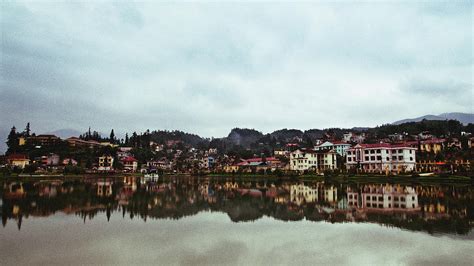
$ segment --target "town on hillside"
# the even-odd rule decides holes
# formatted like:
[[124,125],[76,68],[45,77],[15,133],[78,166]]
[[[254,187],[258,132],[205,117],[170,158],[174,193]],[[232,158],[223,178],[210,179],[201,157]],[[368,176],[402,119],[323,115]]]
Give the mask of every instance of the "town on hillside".
[[455,120],[436,121],[424,120],[420,122],[410,122],[397,125],[384,125],[373,128],[364,128],[342,129],[336,128],[321,130],[315,129],[304,131],[293,129],[284,129],[265,134],[253,129],[234,128],[227,137],[210,139],[179,131],[147,131],[140,133],[125,134],[125,138],[117,138],[112,128],[109,136],[104,137],[96,131],[89,130],[83,134],[63,139],[58,136],[49,134],[35,134],[30,128],[29,122],[23,131],[13,126],[6,141],[9,150],[0,158],[0,168],[3,175],[19,174],[24,175],[58,174],[94,174],[145,173],[202,175],[206,174],[259,175],[315,175],[328,176],[366,174],[383,175],[414,175],[435,174],[473,176],[474,150],[474,124],[465,125]]

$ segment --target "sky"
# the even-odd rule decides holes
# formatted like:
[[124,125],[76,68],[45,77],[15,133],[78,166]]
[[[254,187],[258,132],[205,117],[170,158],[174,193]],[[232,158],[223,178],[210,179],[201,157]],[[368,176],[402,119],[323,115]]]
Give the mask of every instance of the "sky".
[[306,129],[336,127],[373,126],[422,115],[449,112],[473,112],[473,5],[468,0],[451,3],[389,3],[381,1],[369,3],[339,2],[311,2],[295,4],[262,2],[220,3],[194,3],[68,2],[19,2],[1,1],[1,32],[0,129],[5,133],[14,125],[21,129],[30,121],[33,131],[40,133],[61,129],[74,129],[85,132],[89,126],[96,130],[109,133],[112,128],[119,133],[160,129],[176,129],[198,134],[205,137],[224,137],[235,127],[255,128],[265,133],[284,128]]

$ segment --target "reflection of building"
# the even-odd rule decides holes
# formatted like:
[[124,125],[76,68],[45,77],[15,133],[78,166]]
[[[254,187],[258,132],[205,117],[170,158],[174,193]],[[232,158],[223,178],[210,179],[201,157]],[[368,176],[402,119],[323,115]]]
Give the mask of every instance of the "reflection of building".
[[290,198],[291,202],[297,204],[295,205],[300,205],[306,203],[312,202],[316,202],[318,198],[318,192],[317,188],[312,188],[303,184],[294,184],[296,185],[291,185],[290,190]]
[[107,197],[112,195],[112,188],[113,182],[108,180],[104,180],[106,181],[98,181],[97,184],[97,195],[101,197]]
[[361,169],[367,172],[379,173],[388,172],[399,172],[414,171],[416,158],[415,155],[416,149],[403,144],[398,145],[394,145],[386,143],[380,143],[378,144],[359,144],[352,148],[347,150],[346,165],[348,169]]
[[368,209],[387,210],[419,210],[417,193],[414,188],[408,186],[378,185],[367,185],[362,187],[360,194],[349,189],[347,190],[348,205],[352,207],[356,207]]
[[331,185],[332,186],[325,186],[321,187],[321,198],[324,202],[333,203],[337,202],[338,199],[337,194],[337,189],[336,187]]

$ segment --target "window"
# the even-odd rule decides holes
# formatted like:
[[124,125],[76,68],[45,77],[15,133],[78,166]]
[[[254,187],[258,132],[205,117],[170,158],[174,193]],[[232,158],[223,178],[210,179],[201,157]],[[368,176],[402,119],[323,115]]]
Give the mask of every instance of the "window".
[[395,196],[394,199],[396,201],[400,200],[399,199],[398,196]]
[[403,153],[403,150],[399,149],[398,152],[399,153]]
[[383,204],[379,204],[378,206],[379,208],[383,208]]
[[370,196],[366,196],[366,200],[370,200]]
[[374,154],[375,152],[375,150],[371,150],[370,153],[370,154]]
[[367,202],[366,207],[370,207],[370,204],[368,203]]
[[371,156],[371,160],[375,160],[375,156]]
[[377,156],[377,160],[380,161],[382,160],[382,156]]
[[412,154],[412,150],[409,150],[409,153]]
[[379,149],[378,148],[377,153],[381,153],[381,150]]
[[412,198],[413,202],[415,199],[415,197],[413,195]]
[[372,200],[375,201],[376,201],[377,197],[376,196],[372,196]]
[[349,162],[353,160],[351,159],[353,158],[349,157],[347,158]]
[[391,204],[389,202],[388,207],[391,208]]
[[410,161],[413,161],[413,157],[410,157]]
[[390,158],[388,157],[386,157],[386,161],[390,161]]
[[353,199],[353,195],[349,195],[349,199]]
[[415,208],[415,204],[412,204],[412,208]]
[[368,161],[369,160],[369,156],[365,156],[365,161]]
[[397,160],[397,156],[392,156],[392,160],[394,161]]
[[391,196],[388,196],[388,200],[391,200]]
[[364,150],[364,154],[368,154],[370,152],[368,150]]
[[405,197],[400,197],[400,201],[403,202],[405,202]]
[[401,161],[403,160],[403,156],[398,156],[398,160]]

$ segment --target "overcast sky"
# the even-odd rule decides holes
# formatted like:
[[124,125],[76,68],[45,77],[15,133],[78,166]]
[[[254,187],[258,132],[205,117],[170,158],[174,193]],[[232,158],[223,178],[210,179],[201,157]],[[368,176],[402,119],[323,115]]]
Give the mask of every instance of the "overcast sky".
[[396,4],[376,3],[368,4],[338,3],[272,4],[268,3],[226,4],[174,4],[86,3],[52,4],[13,3],[2,0],[1,17],[2,42],[1,69],[0,126],[4,132],[14,125],[22,129],[29,120],[35,132],[44,132],[67,128],[84,131],[89,127],[108,133],[112,127],[119,132],[152,129],[178,129],[206,136],[223,137],[234,127],[248,127],[267,132],[282,128],[297,128],[302,129],[336,127],[372,126],[427,114],[437,114],[445,112],[473,112],[473,7],[469,0],[452,4]]

